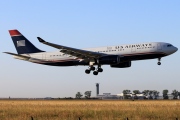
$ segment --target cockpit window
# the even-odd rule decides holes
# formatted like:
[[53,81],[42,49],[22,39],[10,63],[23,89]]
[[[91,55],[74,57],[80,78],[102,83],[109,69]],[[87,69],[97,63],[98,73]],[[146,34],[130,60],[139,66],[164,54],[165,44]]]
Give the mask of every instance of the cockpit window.
[[173,46],[169,44],[168,46],[167,44],[167,47],[171,47]]

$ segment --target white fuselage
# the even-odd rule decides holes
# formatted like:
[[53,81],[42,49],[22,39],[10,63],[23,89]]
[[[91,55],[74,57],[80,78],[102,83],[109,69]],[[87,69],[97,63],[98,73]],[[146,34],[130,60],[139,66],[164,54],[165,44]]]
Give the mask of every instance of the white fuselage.
[[[168,43],[158,42],[151,42],[149,43],[132,44],[124,45],[111,46],[103,47],[92,48],[82,49],[85,50],[90,51],[107,54],[118,55],[123,58],[124,57],[128,58],[127,59],[127,61],[140,60],[149,59],[160,58],[171,54],[177,51],[177,48],[172,45]],[[56,66],[61,66],[61,63],[60,65],[58,63],[60,63],[72,61],[76,61],[76,64],[73,65],[87,65],[81,63],[83,60],[77,57],[62,53],[62,52],[57,51],[55,52],[44,52],[28,54],[22,54],[30,57],[30,59],[28,59],[28,61],[36,63],[51,65],[50,63],[57,63],[53,65]],[[18,57],[14,57],[17,58],[18,60]],[[66,65],[65,66],[69,66],[67,65]],[[62,65],[63,66],[65,65]]]

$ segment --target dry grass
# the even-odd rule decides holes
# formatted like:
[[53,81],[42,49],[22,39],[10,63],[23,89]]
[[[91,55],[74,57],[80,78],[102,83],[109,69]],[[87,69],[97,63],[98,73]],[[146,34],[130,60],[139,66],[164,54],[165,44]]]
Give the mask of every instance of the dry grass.
[[108,101],[94,100],[90,101],[86,100],[51,100],[0,100],[0,120],[30,120],[31,116],[33,116],[35,120],[78,120],[79,117],[81,117],[81,120],[125,120],[128,116],[129,120],[176,120],[176,118],[180,118],[180,101],[176,100],[176,101],[171,100],[167,101],[161,101],[163,100],[157,101]]

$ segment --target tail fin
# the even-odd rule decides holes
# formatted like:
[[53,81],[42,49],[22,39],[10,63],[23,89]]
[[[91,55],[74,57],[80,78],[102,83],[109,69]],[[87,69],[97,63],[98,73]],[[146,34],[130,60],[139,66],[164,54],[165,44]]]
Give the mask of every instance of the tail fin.
[[16,49],[18,54],[34,53],[43,52],[45,51],[42,51],[37,48],[27,39],[17,30],[9,30],[9,32],[10,34]]

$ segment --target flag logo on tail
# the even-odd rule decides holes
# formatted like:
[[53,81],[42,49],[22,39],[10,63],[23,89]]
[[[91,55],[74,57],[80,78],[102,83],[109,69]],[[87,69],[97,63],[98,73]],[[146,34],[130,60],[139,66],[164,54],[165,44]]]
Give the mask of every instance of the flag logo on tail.
[[25,46],[25,40],[21,40],[17,41],[17,47],[24,46]]

